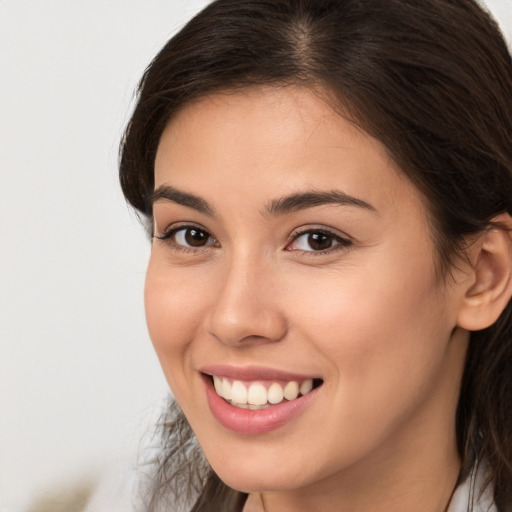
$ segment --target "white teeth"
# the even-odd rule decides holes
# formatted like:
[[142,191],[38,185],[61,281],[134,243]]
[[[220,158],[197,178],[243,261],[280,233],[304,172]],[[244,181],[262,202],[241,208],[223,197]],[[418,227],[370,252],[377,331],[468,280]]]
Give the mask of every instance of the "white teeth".
[[223,396],[222,387],[222,379],[216,376],[214,376],[213,379],[214,386],[216,391],[218,395]]
[[297,382],[293,381],[290,381],[285,387],[283,392],[284,396],[287,400],[292,400],[296,399],[299,393],[299,386]]
[[303,395],[307,394],[308,393],[312,390],[313,386],[313,380],[311,379],[309,379],[305,381],[300,385],[300,394]]
[[269,388],[267,393],[268,397],[267,398],[269,403],[272,404],[277,404],[283,401],[284,396],[282,387],[278,384],[277,383],[273,383]]
[[220,395],[222,397],[227,400],[231,400],[232,387],[230,383],[227,379],[223,379],[222,382],[222,389]]
[[248,393],[246,388],[242,382],[238,381],[234,381],[231,388],[231,400],[238,404],[247,404],[247,397]]
[[268,404],[262,405],[242,404],[237,404],[233,403],[232,405],[233,405],[238,408],[248,409],[253,410],[261,410],[270,407]]
[[277,382],[272,383],[267,389],[262,383],[252,383],[248,387],[241,381],[236,380],[231,383],[229,379],[213,376],[213,383],[217,394],[228,401],[231,401],[232,405],[250,409],[262,409],[280,403],[285,399],[289,401],[294,400],[300,395],[304,395],[310,392],[313,388],[313,379],[307,379],[300,384],[296,381],[289,381],[284,388]]
[[253,384],[249,387],[247,400],[249,404],[254,405],[263,405],[267,403],[267,390],[263,385],[259,384]]

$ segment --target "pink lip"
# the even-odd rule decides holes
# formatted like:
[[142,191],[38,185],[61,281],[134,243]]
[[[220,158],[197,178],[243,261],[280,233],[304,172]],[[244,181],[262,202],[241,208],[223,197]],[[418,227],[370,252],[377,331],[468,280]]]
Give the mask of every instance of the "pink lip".
[[[234,407],[216,393],[210,377],[203,375],[203,381],[205,382],[207,402],[213,415],[220,424],[231,431],[241,434],[252,435],[261,434],[275,430],[290,422],[300,414],[311,402],[316,397],[317,393],[320,388],[316,388],[305,395],[291,401],[284,401],[278,404],[265,409],[253,410]],[[225,375],[229,377],[232,375]]]
[[236,380],[244,380],[251,381],[264,380],[287,381],[296,381],[301,382],[305,380],[315,378],[312,376],[302,375],[280,370],[259,366],[251,366],[239,367],[228,365],[212,365],[201,368],[200,371],[205,374],[214,375],[220,377],[224,377]]

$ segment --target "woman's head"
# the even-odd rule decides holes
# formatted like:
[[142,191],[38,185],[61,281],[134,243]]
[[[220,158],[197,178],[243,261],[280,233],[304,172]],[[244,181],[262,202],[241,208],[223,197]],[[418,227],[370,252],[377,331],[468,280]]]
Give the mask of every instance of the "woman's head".
[[154,60],[142,80],[139,101],[126,134],[121,157],[121,182],[128,200],[143,214],[151,216],[150,196],[153,190],[153,164],[160,137],[167,122],[179,110],[192,101],[219,90],[234,90],[256,84],[301,84],[325,90],[335,108],[385,144],[398,164],[427,197],[438,223],[443,221],[453,205],[451,216],[459,218],[439,227],[439,249],[445,261],[451,251],[441,232],[453,243],[457,235],[478,231],[497,213],[511,210],[509,175],[511,152],[509,139],[512,128],[510,94],[512,76],[510,56],[497,28],[475,2],[435,0],[425,2],[385,0],[371,2],[326,0],[226,1],[212,3],[169,42]]
[[[305,182],[294,181],[302,171],[298,160],[296,177],[284,173],[279,177],[282,151],[276,153],[276,172],[272,174],[269,159],[260,174],[248,174],[253,180],[284,187],[282,197],[309,184],[312,191],[360,188],[368,184],[359,205],[367,217],[375,207],[370,192],[387,201],[388,211],[396,200],[394,228],[412,229],[399,246],[418,264],[428,255],[416,274],[424,272],[426,281],[411,274],[402,289],[407,298],[406,283],[416,283],[417,296],[412,293],[404,307],[404,321],[390,324],[401,332],[402,342],[413,333],[427,348],[430,337],[446,341],[453,317],[438,305],[454,305],[470,267],[477,268],[471,250],[479,247],[478,236],[498,219],[508,223],[506,214],[512,212],[512,70],[511,58],[493,22],[473,1],[323,0],[279,0],[267,1],[221,0],[211,4],[166,45],[147,70],[141,83],[139,99],[123,142],[121,157],[121,181],[126,198],[149,219],[150,230],[155,230],[153,205],[167,193],[161,186],[171,185],[181,192],[195,192],[195,182],[221,194],[250,193],[234,173],[231,180],[222,170],[201,160],[201,135],[214,141],[215,131],[201,122],[217,123],[220,131],[238,126],[240,135],[249,125],[255,134],[259,122],[268,135],[276,125],[274,141],[282,146],[283,136],[294,132],[289,118],[298,115],[309,129],[317,122],[322,139],[327,144],[323,158],[317,151],[316,158],[329,160],[330,134],[336,135],[357,157],[358,165],[351,164],[346,154],[340,156],[340,185],[325,187],[321,171],[315,178],[311,164]],[[476,310],[469,310],[463,328],[480,331],[471,337],[458,414],[458,445],[467,470],[475,457],[486,456],[495,467],[511,459],[511,447],[487,440],[510,422],[510,394],[499,377],[511,369],[512,336],[508,308],[495,325],[474,321]],[[175,313],[181,304],[186,312],[195,289],[201,294],[202,279],[193,290],[174,273],[170,282],[160,273],[169,263],[160,251],[160,266],[152,265],[151,290],[172,285],[181,301],[172,303]],[[268,313],[268,332],[251,334],[267,340],[284,338],[288,323],[286,317],[261,310],[262,318]],[[451,369],[457,391],[464,361],[465,343],[462,335]],[[219,240],[205,238],[207,230],[179,234],[195,237],[184,242],[215,247]],[[505,470],[501,466],[495,476],[498,491],[506,494]],[[196,162],[202,161],[187,174],[187,143]],[[204,156],[212,156],[223,139],[217,139],[215,145],[204,143]],[[148,293],[148,324],[161,299],[153,301]],[[232,149],[228,139],[218,157],[244,146],[240,139]],[[218,340],[229,336],[216,335],[215,314],[206,330]],[[285,292],[277,286],[264,301],[271,301]],[[237,203],[243,220],[246,206],[243,195]],[[354,317],[364,308],[364,302],[352,304]],[[343,320],[332,321],[332,329],[343,331]],[[419,317],[413,330],[406,329],[412,315]],[[431,363],[442,354],[442,345],[430,355]],[[409,261],[396,255],[395,270]],[[226,363],[236,361],[228,350],[222,353]],[[161,237],[167,226],[159,225],[154,233]],[[287,132],[279,137],[279,116]],[[343,286],[339,271],[331,281]],[[356,219],[351,222],[363,227],[368,220]],[[196,200],[193,209],[210,207]],[[372,317],[386,311],[384,302]],[[328,245],[344,237],[323,239]],[[412,193],[414,208],[406,209]],[[426,294],[429,286],[435,284],[433,295]],[[422,304],[431,309],[422,317]],[[181,195],[181,203],[195,199]],[[306,149],[309,138],[299,138]],[[159,350],[157,328],[153,339]],[[208,362],[218,362],[219,351]],[[323,379],[321,372],[307,376]],[[381,157],[377,166],[372,151]],[[366,154],[370,168],[363,169]],[[322,317],[320,309],[310,320]],[[377,276],[367,286],[371,292]],[[357,276],[357,257],[352,274]],[[384,334],[383,320],[377,325]],[[262,197],[272,198],[268,189]],[[248,156],[250,144],[242,154]]]

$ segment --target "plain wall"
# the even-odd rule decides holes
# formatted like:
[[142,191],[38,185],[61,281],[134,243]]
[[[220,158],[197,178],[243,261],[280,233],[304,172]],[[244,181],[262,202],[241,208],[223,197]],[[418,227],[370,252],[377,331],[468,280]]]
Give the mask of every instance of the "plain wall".
[[[168,391],[146,332],[143,308],[143,278],[150,245],[134,215],[127,209],[118,187],[116,163],[119,138],[128,115],[136,83],[149,60],[174,31],[199,8],[206,4],[206,0],[46,0],[38,1],[0,0],[0,455],[0,512],[21,512],[33,497],[48,489],[72,484],[86,475],[96,476],[137,450],[140,436],[148,427],[148,418]],[[508,39],[512,41],[512,0],[489,0],[489,4],[501,22]]]
[[17,512],[44,490],[71,485],[85,476],[97,477],[127,453],[135,453],[149,413],[166,393],[166,386],[146,332],[143,307],[143,280],[150,242],[122,197],[118,185],[116,164],[119,139],[128,116],[135,86],[148,62],[171,34],[206,1],[90,0],[33,1],[0,0],[0,316],[0,510]]

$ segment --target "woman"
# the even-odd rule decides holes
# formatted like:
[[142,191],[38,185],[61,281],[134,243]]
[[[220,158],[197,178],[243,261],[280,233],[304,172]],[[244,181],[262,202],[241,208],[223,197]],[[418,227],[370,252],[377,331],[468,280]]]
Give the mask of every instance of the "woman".
[[419,511],[512,510],[512,336],[510,315],[512,242],[512,60],[493,20],[472,0],[214,0],[163,48],[143,76],[136,106],[121,147],[120,179],[127,200],[145,217],[153,241],[145,294],[148,329],[176,402],[164,424],[165,452],[158,457],[148,510],[186,508],[196,511]]

